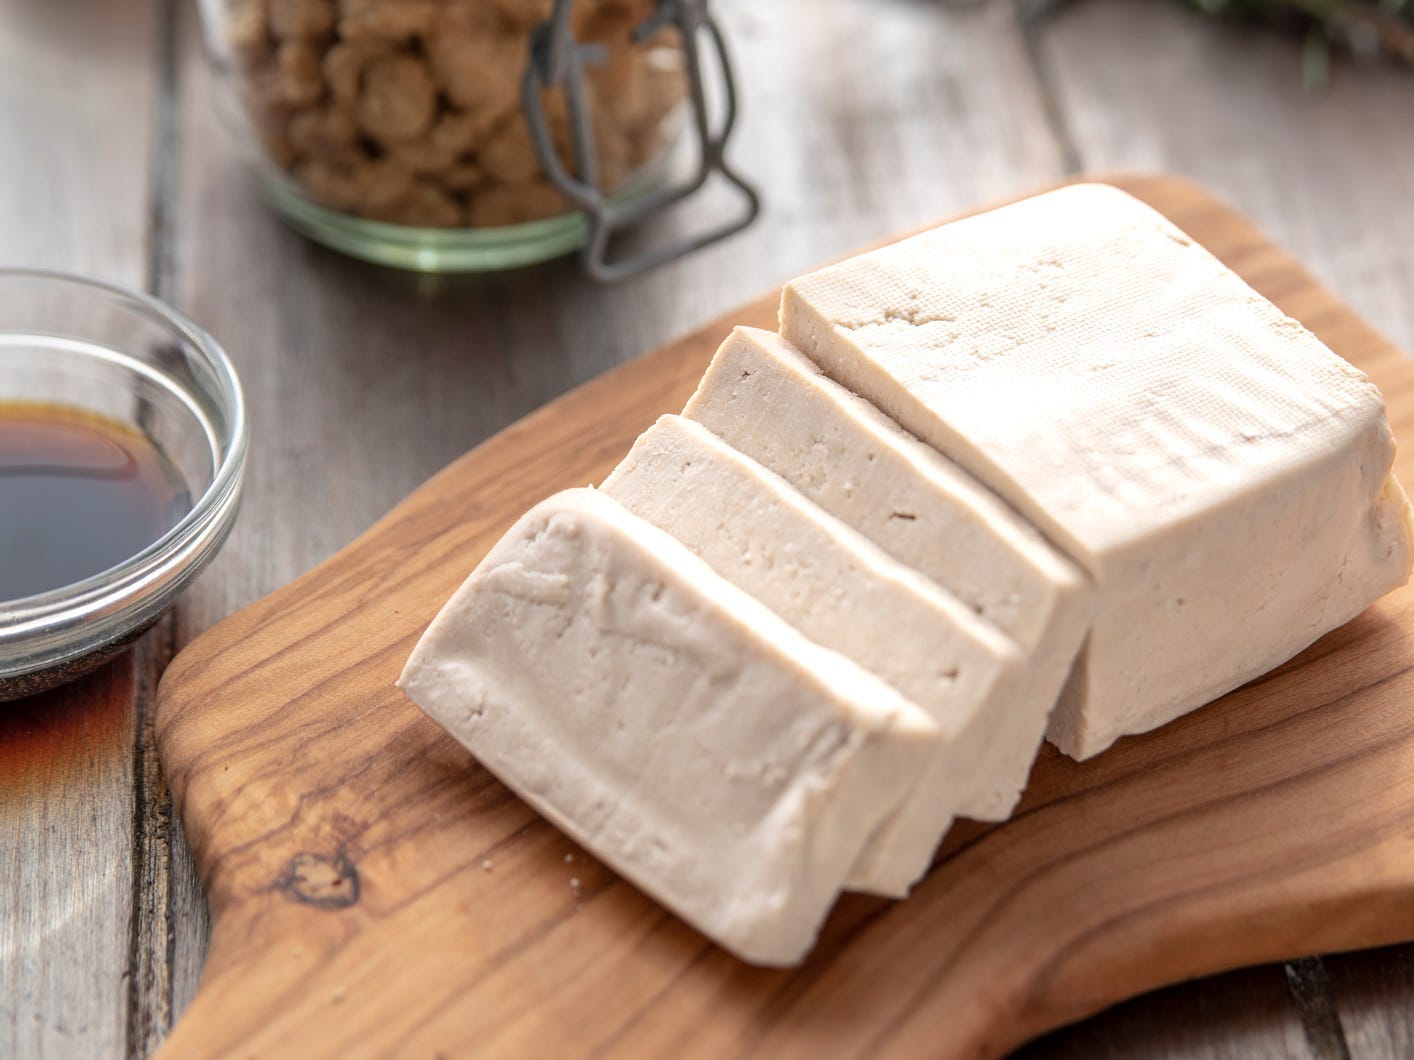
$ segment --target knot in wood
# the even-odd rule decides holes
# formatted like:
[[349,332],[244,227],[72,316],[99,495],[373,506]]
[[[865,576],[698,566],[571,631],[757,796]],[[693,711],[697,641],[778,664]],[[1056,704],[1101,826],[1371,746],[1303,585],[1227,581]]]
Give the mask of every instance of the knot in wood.
[[295,901],[328,910],[347,908],[359,901],[360,883],[356,867],[343,851],[339,851],[332,856],[311,852],[302,852],[291,859],[284,873],[275,886]]

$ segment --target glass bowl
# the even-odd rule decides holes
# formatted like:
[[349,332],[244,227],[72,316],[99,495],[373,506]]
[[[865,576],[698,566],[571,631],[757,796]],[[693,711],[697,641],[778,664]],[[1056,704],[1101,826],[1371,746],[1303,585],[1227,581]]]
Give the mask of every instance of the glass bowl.
[[192,507],[169,531],[138,553],[99,574],[52,591],[0,603],[0,702],[28,695],[77,677],[117,654],[156,621],[217,553],[232,527],[241,496],[248,432],[244,402],[236,373],[218,345],[196,325],[152,298],[95,280],[50,272],[0,269],[0,402],[34,403],[74,408],[109,419],[140,433],[173,464],[188,489]]

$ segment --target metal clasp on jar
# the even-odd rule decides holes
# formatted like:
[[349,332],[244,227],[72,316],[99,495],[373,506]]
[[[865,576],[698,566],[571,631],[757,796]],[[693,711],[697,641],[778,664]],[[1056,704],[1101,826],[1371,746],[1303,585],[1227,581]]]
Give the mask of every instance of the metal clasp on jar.
[[[734,78],[723,34],[707,10],[707,0],[657,0],[654,13],[633,31],[633,41],[640,45],[667,26],[675,27],[684,53],[692,118],[700,152],[696,171],[685,181],[627,201],[615,201],[598,186],[599,167],[584,70],[605,61],[603,46],[578,42],[570,25],[574,0],[556,0],[551,17],[537,26],[531,36],[529,61],[522,82],[522,102],[532,141],[548,180],[587,215],[590,235],[580,254],[583,267],[594,279],[606,282],[619,280],[717,242],[747,227],[759,213],[760,199],[756,189],[729,166],[723,153],[735,124],[737,106]],[[706,231],[654,250],[614,261],[608,259],[613,235],[686,199],[700,189],[717,172],[738,190],[744,204],[739,214]],[[542,102],[542,92],[550,88],[564,91],[575,171],[572,175],[557,151]],[[722,117],[715,131],[709,113],[702,55],[704,37],[719,65],[724,98]]]

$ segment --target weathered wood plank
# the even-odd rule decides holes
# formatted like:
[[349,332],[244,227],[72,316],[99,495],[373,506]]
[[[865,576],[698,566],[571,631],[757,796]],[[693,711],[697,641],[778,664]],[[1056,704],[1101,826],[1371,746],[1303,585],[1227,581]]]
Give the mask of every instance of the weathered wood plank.
[[146,245],[155,81],[153,56],[155,0],[135,0],[130,4],[94,10],[88,5],[37,3],[8,4],[0,21],[0,178],[5,192],[0,198],[0,264],[49,268],[86,273],[141,288],[147,269]]
[[[136,678],[135,659],[129,655],[69,689],[0,708],[0,950],[0,1056],[55,1057],[121,1055],[128,1037],[129,1011],[141,989],[129,975],[135,811],[133,796]],[[140,288],[149,272],[148,245],[150,174],[154,148],[156,4],[146,0],[119,5],[10,4],[0,26],[0,264],[80,271]]]
[[7,705],[0,712],[0,866],[0,1005],[0,1056],[23,1058],[120,1055],[124,1047],[128,1001],[129,910],[133,891],[130,869],[133,807],[131,796],[134,679],[132,662],[125,656],[67,688]]
[[1055,1032],[1018,1051],[1015,1060],[1041,1060],[1045,1058],[1134,1057],[1149,1060],[1285,1060],[1296,1057],[1322,1056],[1309,1050],[1300,1021],[1293,1019],[1293,1004],[1278,969],[1268,966],[1235,972],[1163,990],[1120,1005],[1092,1019]]
[[1067,6],[1039,29],[1040,52],[1055,89],[1065,125],[1087,169],[1133,168],[1190,174],[1237,207],[1292,251],[1359,311],[1406,350],[1414,349],[1414,214],[1406,207],[1414,196],[1414,141],[1409,122],[1414,110],[1414,75],[1394,66],[1337,61],[1328,93],[1311,93],[1302,88],[1299,41],[1261,29],[1202,18],[1172,3],[1087,0]]
[[1369,1058],[1400,1058],[1414,1056],[1414,1020],[1411,1016],[1411,1003],[1414,999],[1414,946],[1400,946],[1364,952],[1331,956],[1325,959],[1350,1054],[1358,1060]]

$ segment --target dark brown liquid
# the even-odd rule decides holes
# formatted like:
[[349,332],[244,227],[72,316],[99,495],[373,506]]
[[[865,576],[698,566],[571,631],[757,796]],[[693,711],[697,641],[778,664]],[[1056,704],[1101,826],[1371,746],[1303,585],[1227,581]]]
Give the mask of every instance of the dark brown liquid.
[[72,408],[29,403],[0,403],[0,601],[10,601],[64,587],[114,567],[146,548],[174,526],[190,508],[190,496],[171,462],[140,433],[112,420]]

